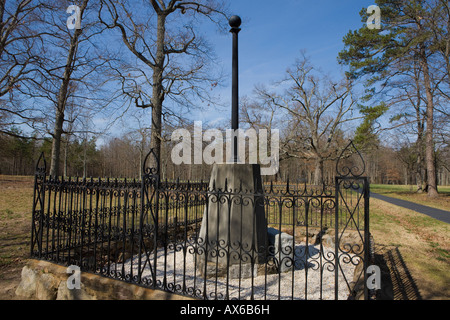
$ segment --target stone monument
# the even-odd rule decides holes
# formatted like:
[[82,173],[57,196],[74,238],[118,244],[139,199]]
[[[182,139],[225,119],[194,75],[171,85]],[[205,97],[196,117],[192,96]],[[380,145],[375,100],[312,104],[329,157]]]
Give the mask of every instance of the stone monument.
[[[222,164],[214,164],[211,175],[208,194],[208,200],[206,205],[198,238],[196,257],[197,268],[203,276],[227,275],[232,278],[244,278],[256,274],[258,264],[266,263],[268,236],[264,208],[264,199],[260,167],[256,164],[238,163],[237,144],[237,135],[233,136],[233,162]],[[241,19],[237,16],[232,16],[229,21],[233,35],[232,96],[232,129],[237,133],[238,125],[238,44],[237,37],[240,30]]]

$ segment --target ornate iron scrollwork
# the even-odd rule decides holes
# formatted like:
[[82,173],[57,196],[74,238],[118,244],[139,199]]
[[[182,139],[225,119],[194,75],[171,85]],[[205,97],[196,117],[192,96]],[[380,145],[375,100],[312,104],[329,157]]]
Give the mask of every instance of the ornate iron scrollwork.
[[[342,152],[336,166],[335,186],[307,185],[306,180],[301,183],[266,184],[255,190],[248,190],[242,184],[219,186],[214,183],[161,180],[157,155],[152,149],[146,156],[142,168],[141,180],[105,179],[68,179],[46,176],[46,163],[42,153],[36,166],[31,243],[31,256],[67,264],[78,264],[85,270],[92,270],[96,273],[145,286],[204,299],[261,299],[311,298],[328,299],[342,299],[355,290],[353,283],[354,277],[365,278],[364,270],[369,262],[369,236],[368,203],[369,191],[368,178],[364,176],[365,164],[354,144],[350,142]],[[261,243],[212,236],[208,233],[200,234],[201,222],[210,223],[204,213],[217,203],[226,207],[222,214],[230,215],[233,206],[248,210],[253,214],[259,206],[263,207],[267,225],[279,231],[278,241],[266,239]],[[227,234],[235,229],[243,214],[238,212],[234,220],[230,218],[220,226]],[[353,271],[361,262],[364,267],[359,275]],[[307,285],[316,278],[321,280],[318,286]]]
[[[146,156],[143,163],[142,174],[145,175],[158,175],[159,173],[159,166],[160,168],[159,160],[154,150],[155,149],[151,149]],[[150,156],[152,156],[152,160],[150,163],[146,163],[150,160]],[[148,166],[150,165],[148,164],[152,165],[154,166]]]
[[360,177],[365,173],[365,163],[363,157],[354,144],[352,140],[343,150],[338,158],[336,165],[336,172],[338,176],[343,177],[350,177],[350,176],[355,178]]
[[44,155],[44,153],[42,152],[36,164],[35,172],[38,177],[43,177],[41,176],[45,175],[47,166],[46,161]]

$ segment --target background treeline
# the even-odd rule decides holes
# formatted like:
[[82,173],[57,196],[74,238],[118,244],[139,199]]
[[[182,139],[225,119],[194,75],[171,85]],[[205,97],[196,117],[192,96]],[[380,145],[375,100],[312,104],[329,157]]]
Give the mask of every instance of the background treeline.
[[[61,162],[60,166],[64,176],[89,177],[140,178],[144,159],[150,149],[149,144],[137,139],[135,134],[131,133],[123,137],[110,139],[99,148],[94,137],[86,139],[74,138],[69,144],[63,143]],[[371,183],[384,184],[402,184],[415,185],[419,182],[417,178],[417,153],[415,144],[406,144],[397,149],[387,146],[378,146],[375,150],[362,152],[366,167],[366,173],[370,178]],[[0,174],[15,175],[33,175],[37,160],[43,151],[48,165],[50,158],[52,141],[48,138],[42,141],[30,138],[14,137],[10,135],[0,134],[0,147],[2,151],[0,159]],[[174,165],[170,159],[170,154],[173,143],[167,142],[164,146],[162,152],[164,160],[161,165],[162,179],[199,180],[209,181],[211,165]],[[287,181],[314,184],[315,161],[291,159],[281,160],[279,173],[275,176],[265,178],[274,181]],[[438,185],[450,185],[450,148],[447,146],[435,154],[436,159]],[[323,181],[327,184],[332,184],[336,173],[335,166],[335,161],[326,161],[324,168],[324,177]]]

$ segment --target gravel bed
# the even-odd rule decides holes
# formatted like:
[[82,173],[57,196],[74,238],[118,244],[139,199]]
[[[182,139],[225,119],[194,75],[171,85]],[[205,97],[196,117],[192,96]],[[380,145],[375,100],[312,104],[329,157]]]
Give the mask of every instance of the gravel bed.
[[[157,280],[161,285],[164,281],[164,273],[166,277],[166,283],[168,290],[189,295],[195,295],[201,298],[206,287],[206,299],[225,299],[227,292],[227,282],[228,284],[228,299],[234,299],[245,300],[250,299],[259,300],[289,299],[314,300],[322,299],[327,300],[335,300],[335,292],[334,249],[322,247],[323,251],[321,254],[319,245],[308,245],[309,256],[306,260],[306,247],[304,243],[297,243],[295,249],[295,267],[289,271],[282,273],[259,275],[243,279],[232,279],[225,277],[212,277],[205,279],[195,267],[194,255],[189,252],[189,248],[184,255],[183,250],[177,251],[167,249],[167,255],[164,254],[164,248],[157,250]],[[340,254],[340,268],[338,278],[338,300],[347,300],[349,292],[347,284],[353,281],[354,269],[360,258],[351,254]],[[137,275],[138,255],[122,264],[110,265],[118,271],[124,270],[127,275],[133,267],[133,275]],[[151,278],[151,272],[147,264],[142,276]],[[186,283],[186,292],[183,293],[183,279]],[[153,252],[150,256],[153,265]],[[143,260],[145,255],[141,255]]]

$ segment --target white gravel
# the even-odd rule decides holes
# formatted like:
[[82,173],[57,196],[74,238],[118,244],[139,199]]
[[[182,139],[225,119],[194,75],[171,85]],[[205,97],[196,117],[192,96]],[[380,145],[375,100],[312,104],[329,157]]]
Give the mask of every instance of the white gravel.
[[[315,246],[309,244],[309,256],[306,263],[305,258],[305,244],[297,243],[295,249],[295,269],[279,274],[262,275],[245,279],[229,279],[225,277],[211,278],[206,279],[206,287],[207,299],[222,299],[226,297],[228,282],[228,298],[244,300],[252,298],[256,300],[291,299],[302,299],[315,300],[319,299],[330,300],[335,300],[335,292],[334,249],[324,247],[321,254],[319,245]],[[167,256],[164,255],[164,248],[157,250],[157,278],[160,283],[164,283],[164,273],[166,277],[166,283],[170,291],[177,291],[182,294],[183,278],[186,284],[187,294],[192,295],[194,291],[198,297],[202,298],[205,287],[205,281],[199,271],[194,269],[194,255],[189,252],[189,247],[185,255],[182,250],[178,251],[167,249]],[[353,255],[340,253],[340,268],[338,278],[338,300],[347,300],[349,291],[345,278],[349,284],[353,279],[354,270],[359,258]],[[124,267],[126,275],[133,266],[133,275],[137,275],[138,256],[133,257],[123,264],[110,265],[112,270],[122,271]],[[142,277],[152,277],[148,263]],[[154,260],[154,254],[150,254],[152,265]]]

